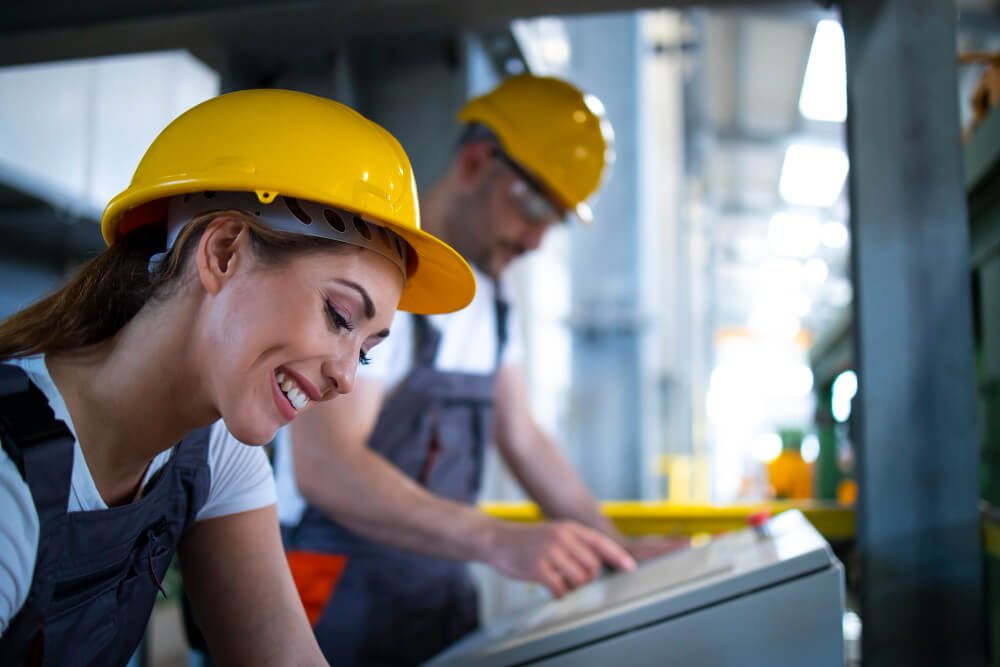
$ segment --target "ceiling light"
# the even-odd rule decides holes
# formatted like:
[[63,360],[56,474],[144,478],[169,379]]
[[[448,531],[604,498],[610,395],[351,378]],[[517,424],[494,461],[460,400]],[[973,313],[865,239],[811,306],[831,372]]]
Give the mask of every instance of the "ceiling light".
[[811,286],[816,287],[823,284],[829,276],[829,266],[825,261],[817,257],[813,257],[805,262],[804,271],[807,283]]
[[817,207],[827,207],[835,203],[843,188],[849,168],[849,162],[846,153],[838,147],[801,143],[794,143],[789,146],[786,152],[780,178],[779,189],[782,198],[790,204]]
[[795,213],[782,212],[774,215],[769,222],[768,231],[768,244],[771,251],[777,255],[804,258],[809,257],[815,253],[818,247],[820,238],[820,224],[813,216]]
[[779,434],[774,432],[758,435],[753,442],[752,449],[754,458],[763,463],[769,463],[774,460],[781,454],[782,448],[782,440]]
[[852,370],[848,370],[839,374],[834,381],[831,390],[831,411],[835,420],[842,423],[847,421],[850,417],[852,410],[851,402],[858,392],[858,379],[856,373]]
[[803,439],[800,446],[800,453],[803,459],[807,463],[813,463],[817,460],[820,453],[820,443],[818,437],[814,434],[808,434]]
[[839,23],[833,20],[822,20],[817,25],[808,60],[799,103],[799,110],[806,118],[822,121],[844,122],[847,113],[845,49],[843,31]]
[[749,316],[748,325],[751,330],[759,336],[784,341],[794,339],[801,329],[801,320],[793,313],[782,310],[777,312],[758,309],[754,309]]
[[839,249],[845,247],[849,240],[849,232],[847,227],[843,222],[835,221],[823,223],[820,235],[821,241],[824,246],[833,249]]

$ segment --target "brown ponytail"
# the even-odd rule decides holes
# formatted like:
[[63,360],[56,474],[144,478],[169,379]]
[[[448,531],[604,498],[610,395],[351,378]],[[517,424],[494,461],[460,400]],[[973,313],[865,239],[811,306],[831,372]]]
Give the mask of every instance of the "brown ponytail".
[[[209,222],[220,213],[214,212],[197,217],[182,230],[172,249],[155,268],[150,269],[150,258],[165,247],[165,224],[145,225],[130,232],[81,268],[63,288],[0,323],[0,360],[34,355],[64,352],[94,345],[114,336],[150,301],[167,296],[178,282],[186,262]],[[276,264],[298,253],[352,247],[337,241],[274,231],[263,226],[247,213],[229,211],[246,223],[255,256],[266,263]]]

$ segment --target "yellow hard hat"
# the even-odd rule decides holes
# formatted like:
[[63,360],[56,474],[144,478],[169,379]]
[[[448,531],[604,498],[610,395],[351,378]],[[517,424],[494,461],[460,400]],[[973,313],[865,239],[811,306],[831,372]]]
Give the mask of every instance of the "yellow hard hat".
[[613,159],[613,133],[600,100],[559,79],[526,74],[508,78],[488,94],[470,100],[459,112],[458,117],[462,122],[483,124],[495,134],[507,154],[551,191],[567,210],[575,211],[582,220],[590,222],[590,209],[586,201],[599,188],[606,165]]
[[415,267],[410,273],[398,308],[424,314],[451,312],[467,306],[475,294],[475,279],[467,263],[449,246],[421,229],[416,187],[409,161],[398,141],[383,128],[340,103],[304,93],[262,88],[225,94],[193,107],[169,124],[152,143],[139,163],[129,187],[111,200],[102,215],[102,234],[109,245],[138,226],[163,221],[170,197],[197,192],[214,191],[254,192],[261,203],[270,204],[278,196],[297,198],[344,209],[391,230],[408,242],[416,256]]

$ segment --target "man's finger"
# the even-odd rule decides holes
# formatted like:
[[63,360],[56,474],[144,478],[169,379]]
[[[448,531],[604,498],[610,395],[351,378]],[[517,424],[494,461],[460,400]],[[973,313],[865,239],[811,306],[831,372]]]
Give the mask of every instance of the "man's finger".
[[555,570],[560,573],[570,589],[579,587],[592,579],[583,566],[577,560],[570,550],[557,549],[550,551],[550,561]]
[[588,529],[580,532],[580,537],[595,550],[604,562],[618,569],[630,571],[635,569],[636,563],[633,557],[621,546],[608,537],[595,531]]
[[555,598],[561,598],[566,592],[566,586],[560,573],[548,561],[543,561],[540,567],[542,577],[539,582],[546,587]]
[[601,573],[602,567],[602,558],[589,544],[585,539],[580,538],[575,531],[568,535],[565,540],[566,548],[567,552],[586,573],[588,577],[588,581],[594,579]]

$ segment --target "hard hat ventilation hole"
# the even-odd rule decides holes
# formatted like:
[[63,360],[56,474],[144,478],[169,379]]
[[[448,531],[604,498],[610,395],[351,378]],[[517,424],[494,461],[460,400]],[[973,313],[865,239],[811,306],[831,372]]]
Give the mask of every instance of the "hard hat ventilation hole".
[[367,223],[358,216],[353,216],[353,223],[358,232],[367,240],[372,240],[372,233]]
[[346,230],[346,225],[340,215],[335,211],[328,209],[323,209],[324,216],[329,225],[336,231],[343,234]]
[[295,198],[287,197],[282,197],[283,201],[290,212],[303,223],[307,225],[311,224],[312,221],[310,216],[305,212],[299,203]]
[[391,239],[388,231],[384,227],[378,226],[377,228],[379,231],[384,243],[391,247],[392,245],[392,239]]

